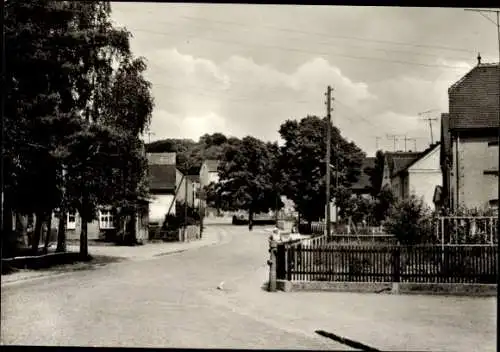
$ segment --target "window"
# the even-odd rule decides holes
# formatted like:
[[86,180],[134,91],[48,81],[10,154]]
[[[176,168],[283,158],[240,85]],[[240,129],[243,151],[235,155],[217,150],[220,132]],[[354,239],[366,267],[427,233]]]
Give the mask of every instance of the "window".
[[114,223],[114,216],[111,211],[112,210],[100,210],[99,213],[99,225],[100,229],[113,229],[115,228]]
[[68,212],[67,215],[67,221],[66,228],[69,230],[75,230],[76,228],[76,212],[72,211],[74,212]]

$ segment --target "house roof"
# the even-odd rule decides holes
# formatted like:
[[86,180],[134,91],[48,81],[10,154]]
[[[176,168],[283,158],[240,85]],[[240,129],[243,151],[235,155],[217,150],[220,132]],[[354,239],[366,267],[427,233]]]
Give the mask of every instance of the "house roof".
[[212,159],[209,159],[205,160],[205,165],[206,163],[209,172],[217,172],[218,170],[219,161],[217,160]]
[[176,165],[176,153],[174,152],[164,152],[160,153],[147,153],[147,155],[148,163],[151,165],[155,164],[156,165]]
[[427,149],[423,151],[415,158],[406,165],[405,166],[405,167],[401,169],[396,173],[395,172],[394,177],[395,175],[404,171],[408,169],[420,160],[429,154],[433,151],[441,144],[440,142],[436,142],[436,143],[430,145]]
[[156,190],[171,191],[175,191],[176,185],[176,169],[175,165],[149,165],[148,169],[149,175],[149,187],[152,191]]
[[499,115],[500,103],[500,88],[498,83],[500,74],[500,65],[497,63],[489,63],[485,64],[479,64],[472,69],[458,81],[451,86],[448,91],[450,108],[449,129],[454,130],[488,129],[500,127]]
[[187,175],[186,178],[192,182],[197,182],[198,184],[200,180],[199,175]]
[[421,152],[386,152],[386,161],[387,161],[391,177],[406,169],[412,162],[418,158]]
[[370,175],[366,172],[370,170],[366,170],[368,169],[373,169],[375,166],[376,157],[368,157],[363,160],[361,167],[361,172],[357,181],[357,182],[352,185],[351,189],[359,191],[367,190],[367,189],[371,188],[371,184]]

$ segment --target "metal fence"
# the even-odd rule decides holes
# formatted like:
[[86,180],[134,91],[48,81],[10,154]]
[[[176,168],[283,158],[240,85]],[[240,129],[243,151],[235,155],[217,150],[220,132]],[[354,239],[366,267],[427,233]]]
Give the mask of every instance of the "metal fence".
[[498,217],[474,216],[447,216],[445,217],[439,217],[436,222],[435,232],[438,242],[446,244],[498,244]]
[[293,281],[383,282],[449,283],[480,283],[489,284],[498,282],[497,273],[497,267],[498,247],[489,245],[428,245],[410,246],[388,245],[339,245],[335,244],[317,245],[309,245],[301,243],[283,243],[278,245],[276,256],[277,261],[276,268],[277,279]]

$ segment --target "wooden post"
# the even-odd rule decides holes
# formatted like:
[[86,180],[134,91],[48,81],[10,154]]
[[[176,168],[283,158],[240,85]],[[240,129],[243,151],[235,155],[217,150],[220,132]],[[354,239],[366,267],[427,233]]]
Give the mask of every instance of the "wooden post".
[[400,245],[397,245],[394,249],[393,247],[392,255],[393,261],[392,259],[393,265],[393,286],[392,291],[397,294],[399,293],[400,273],[400,261],[401,249]]
[[490,227],[490,244],[494,245],[492,244],[494,243],[493,236],[493,227],[494,229],[493,224],[493,218],[491,218],[489,219]]

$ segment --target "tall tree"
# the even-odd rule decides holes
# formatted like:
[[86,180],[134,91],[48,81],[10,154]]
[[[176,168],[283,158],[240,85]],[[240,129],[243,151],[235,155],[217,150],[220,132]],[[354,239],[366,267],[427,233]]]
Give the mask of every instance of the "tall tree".
[[252,229],[254,215],[261,212],[267,212],[275,206],[275,187],[273,183],[272,171],[272,155],[267,145],[263,142],[253,137],[247,136],[238,143],[234,141],[226,146],[219,168],[219,186],[218,190],[221,197],[221,201],[222,205],[230,209],[240,209],[247,210],[249,214],[249,229]]
[[[37,249],[43,221],[55,207],[59,208],[60,222],[66,222],[66,209],[76,208],[82,217],[81,254],[87,254],[87,223],[93,219],[97,204],[107,204],[115,202],[127,192],[114,192],[116,185],[124,184],[127,190],[139,191],[141,177],[145,168],[144,157],[139,151],[141,144],[137,137],[148,123],[152,107],[149,84],[141,77],[146,65],[141,59],[133,59],[130,52],[129,34],[126,30],[114,27],[110,18],[111,8],[108,1],[90,2],[28,1],[22,2],[7,2],[6,58],[8,68],[6,118],[7,131],[6,158],[7,173],[6,202],[18,213],[35,213],[37,220],[33,249]],[[64,226],[60,223],[59,237],[64,237]],[[63,249],[63,238],[58,238],[58,249]]]
[[[283,172],[283,190],[285,195],[295,203],[298,211],[306,220],[310,222],[324,216],[326,202],[325,195],[326,191],[325,178],[326,171],[325,167],[326,135],[327,120],[313,116],[309,116],[299,121],[293,120],[288,120],[281,125],[279,132],[286,144],[281,148],[281,168]],[[336,127],[330,126],[332,133],[331,153],[333,162],[336,158],[339,163],[331,163],[338,165],[338,189],[349,188],[359,177],[361,164],[364,154],[355,144],[344,139]],[[331,181],[331,194],[335,194],[335,169]]]
[[58,170],[59,161],[55,152],[60,141],[57,137],[71,132],[74,127],[73,95],[71,80],[75,75],[75,65],[79,59],[72,49],[62,45],[68,37],[67,32],[72,16],[67,4],[61,2],[39,1],[31,1],[19,2],[5,2],[6,12],[6,62],[7,70],[6,83],[5,128],[6,132],[5,145],[6,185],[5,200],[8,213],[12,210],[22,214],[35,213],[37,222],[32,248],[37,252],[43,222],[60,201]]
[[364,171],[370,176],[371,188],[371,192],[372,196],[376,196],[380,193],[382,184],[384,168],[385,158],[385,153],[381,150],[377,150],[376,154],[374,167]]

